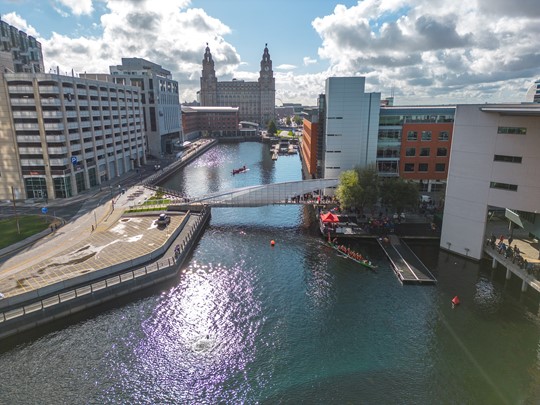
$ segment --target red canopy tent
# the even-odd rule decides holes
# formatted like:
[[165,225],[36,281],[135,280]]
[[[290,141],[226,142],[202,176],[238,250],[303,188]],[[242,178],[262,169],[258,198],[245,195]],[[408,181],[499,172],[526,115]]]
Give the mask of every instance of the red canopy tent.
[[339,221],[339,220],[338,216],[330,212],[326,213],[324,213],[320,215],[321,221],[324,223],[338,223]]

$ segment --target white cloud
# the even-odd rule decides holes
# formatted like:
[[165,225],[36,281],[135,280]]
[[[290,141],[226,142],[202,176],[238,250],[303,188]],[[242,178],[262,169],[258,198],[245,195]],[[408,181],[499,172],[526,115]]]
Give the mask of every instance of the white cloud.
[[169,0],[155,7],[155,2],[148,0],[107,0],[105,4],[109,11],[100,17],[101,35],[92,37],[88,36],[71,37],[55,33],[49,38],[38,38],[42,44],[46,69],[59,67],[61,72],[76,72],[109,73],[109,66],[120,64],[122,57],[141,57],[161,65],[172,73],[174,79],[180,81],[181,100],[193,100],[199,87],[201,66],[204,50],[208,41],[215,62],[218,76],[227,75],[232,76],[241,63],[241,59],[234,47],[225,40],[224,36],[231,32],[230,28],[217,19],[208,16],[204,10],[196,8],[186,8],[190,4],[189,0]]
[[281,64],[277,66],[276,65],[275,69],[280,70],[293,70],[297,68],[295,65],[287,64]]
[[[282,100],[315,105],[328,76],[366,76],[366,90],[381,92],[384,98],[393,90],[398,104],[420,104],[466,102],[523,101],[527,88],[540,76],[540,53],[537,39],[540,35],[540,8],[535,0],[522,0],[518,3],[510,3],[506,0],[364,0],[351,7],[339,5],[328,15],[313,19],[312,26],[321,39],[317,59],[303,57],[303,67],[281,62],[275,69],[277,93]],[[25,20],[15,13],[2,15],[3,20],[36,37],[42,44],[46,69],[60,67],[61,72],[108,72],[110,65],[121,64],[121,57],[141,57],[161,65],[172,72],[173,78],[179,81],[182,101],[195,99],[200,83],[201,64],[207,41],[210,46],[219,80],[239,79],[249,81],[258,80],[258,70],[250,72],[233,45],[226,40],[232,29],[200,8],[193,8],[189,0],[166,0],[156,5],[155,0],[102,0],[99,5],[88,0],[56,0],[53,4],[78,15],[96,14],[103,4],[106,11],[91,32],[100,34],[71,37],[55,33],[50,38],[42,38]],[[326,70],[313,74],[302,74],[302,69],[313,64],[328,66]]]
[[[78,15],[90,15],[93,11],[92,0],[56,0],[61,4],[66,7],[70,9],[73,14]],[[56,10],[59,11],[61,10]]]
[[366,86],[370,83],[379,91],[388,93],[393,86],[398,100],[420,100],[438,104],[438,99],[453,100],[457,102],[497,101],[520,101],[515,99],[509,100],[498,89],[517,86],[509,93],[518,98],[524,82],[532,83],[540,74],[540,55],[537,44],[537,39],[540,32],[540,9],[533,0],[526,0],[523,5],[528,11],[521,12],[513,10],[511,18],[507,17],[508,9],[507,3],[497,0],[498,7],[490,9],[488,0],[473,2],[466,0],[397,0],[393,1],[365,0],[352,7],[337,6],[332,14],[313,20],[312,25],[323,41],[318,51],[320,58],[329,60],[332,71],[340,75],[363,75],[367,77]]

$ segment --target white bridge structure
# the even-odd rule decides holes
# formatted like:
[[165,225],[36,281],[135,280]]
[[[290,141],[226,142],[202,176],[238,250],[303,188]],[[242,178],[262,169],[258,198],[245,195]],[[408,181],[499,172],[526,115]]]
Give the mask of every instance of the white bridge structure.
[[294,181],[251,186],[216,193],[197,198],[197,197],[191,199],[190,203],[200,203],[209,205],[213,207],[253,207],[278,204],[298,204],[309,203],[306,201],[294,198],[308,193],[319,192],[322,194],[329,194],[324,192],[325,188],[334,188],[339,184],[339,179],[315,179],[310,180]]

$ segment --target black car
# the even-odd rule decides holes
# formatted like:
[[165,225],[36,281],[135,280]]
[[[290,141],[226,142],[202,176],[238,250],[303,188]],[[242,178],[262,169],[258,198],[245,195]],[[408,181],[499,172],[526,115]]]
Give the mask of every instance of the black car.
[[158,226],[165,226],[169,224],[171,219],[169,215],[162,213],[164,214],[160,214],[156,222]]

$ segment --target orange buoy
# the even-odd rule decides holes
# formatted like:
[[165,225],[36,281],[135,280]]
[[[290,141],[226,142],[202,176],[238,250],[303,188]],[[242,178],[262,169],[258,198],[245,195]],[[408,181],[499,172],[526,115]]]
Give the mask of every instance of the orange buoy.
[[453,306],[461,304],[460,303],[460,301],[458,296],[455,296],[452,300],[452,304]]
[[270,243],[272,247],[273,246],[275,245],[275,241],[273,240],[272,239]]

